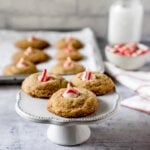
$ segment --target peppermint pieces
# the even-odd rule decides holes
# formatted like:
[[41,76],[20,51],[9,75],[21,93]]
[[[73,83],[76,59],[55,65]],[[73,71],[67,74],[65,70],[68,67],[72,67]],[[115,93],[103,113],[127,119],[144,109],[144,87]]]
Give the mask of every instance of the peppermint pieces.
[[44,69],[41,75],[38,76],[38,80],[41,82],[45,82],[50,80],[54,78],[50,76],[47,76],[47,71],[48,70]]
[[73,63],[70,57],[67,57],[66,61],[64,62],[63,67],[67,68],[68,67],[72,66]]
[[64,51],[67,53],[71,53],[75,50],[74,49],[70,43],[67,48],[66,47]]
[[36,38],[33,34],[32,37],[31,35],[28,39],[27,38],[28,42],[32,42],[37,39]]
[[69,43],[69,41],[70,43],[72,39],[73,39],[71,35],[69,35],[65,38],[65,42]]
[[146,54],[146,53],[150,52],[148,49],[144,49],[139,47],[138,44],[135,43],[125,44],[120,43],[114,46],[109,49],[110,51],[121,56],[129,56],[134,57]]
[[28,62],[27,62],[22,58],[21,58],[16,65],[17,68],[24,68],[29,66]]
[[33,49],[30,47],[29,47],[25,50],[24,54],[28,56],[29,55],[33,53]]
[[63,94],[63,97],[66,98],[75,98],[79,96],[80,94],[78,90],[72,87],[70,83],[69,82],[66,90]]
[[87,80],[91,80],[95,79],[95,78],[94,74],[90,71],[85,71],[82,76],[81,78],[83,81]]

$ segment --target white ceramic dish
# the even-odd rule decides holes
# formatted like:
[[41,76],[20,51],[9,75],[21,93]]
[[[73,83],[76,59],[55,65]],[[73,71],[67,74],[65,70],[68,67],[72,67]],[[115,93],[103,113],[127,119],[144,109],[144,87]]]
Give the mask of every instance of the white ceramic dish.
[[[126,56],[121,56],[112,52],[109,50],[110,46],[106,46],[105,51],[105,53],[107,60],[111,62],[117,66],[123,69],[130,70],[136,70],[142,67],[147,61],[147,60],[150,56],[150,52],[146,54],[134,57]],[[149,49],[146,45],[140,44],[138,44],[138,47],[142,49]]]
[[113,115],[115,111],[116,111],[119,104],[119,98],[118,94],[114,91],[106,95],[97,97],[98,100],[100,105],[95,113],[86,117],[76,118],[66,118],[60,117],[52,113],[48,112],[46,108],[46,104],[47,100],[46,99],[42,99],[34,98],[26,94],[22,91],[20,91],[17,95],[17,100],[15,108],[17,113],[22,117],[31,121],[41,123],[46,123],[51,124],[47,132],[48,138],[53,142],[62,145],[74,145],[79,144],[87,140],[90,136],[90,130],[88,126],[86,126],[86,125],[97,122],[103,121],[103,120],[108,118]]

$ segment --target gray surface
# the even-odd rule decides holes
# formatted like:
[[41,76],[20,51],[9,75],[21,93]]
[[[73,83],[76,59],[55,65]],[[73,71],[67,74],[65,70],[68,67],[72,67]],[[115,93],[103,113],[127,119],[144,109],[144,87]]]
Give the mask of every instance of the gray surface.
[[[143,113],[128,109],[129,108],[120,107],[117,112],[115,116],[108,120],[103,123],[91,126],[92,134],[89,140],[85,143],[83,145],[71,147],[66,147],[60,146],[53,144],[47,139],[46,134],[47,129],[49,125],[33,123],[23,119],[17,115],[14,109],[15,102],[15,98],[16,94],[19,89],[19,86],[0,86],[0,150],[42,150],[40,149],[47,150],[72,150],[70,149],[77,150],[89,150],[93,149],[98,150],[102,149],[103,150],[146,150],[150,149],[150,121],[149,116]],[[124,98],[132,95],[131,91],[119,85],[117,89],[120,95]]]
[[[94,30],[97,35],[105,37],[107,36],[107,32],[108,12],[109,8],[112,2],[116,1],[114,0],[24,0],[26,1],[20,0],[0,0],[0,28],[3,29],[25,29],[23,28],[30,29],[36,29],[40,28],[44,29],[57,28],[81,28],[86,26],[90,26]],[[145,16],[143,26],[143,35],[145,35],[150,36],[149,24],[150,22],[149,15],[150,17],[150,1],[148,0],[142,0],[145,10]]]

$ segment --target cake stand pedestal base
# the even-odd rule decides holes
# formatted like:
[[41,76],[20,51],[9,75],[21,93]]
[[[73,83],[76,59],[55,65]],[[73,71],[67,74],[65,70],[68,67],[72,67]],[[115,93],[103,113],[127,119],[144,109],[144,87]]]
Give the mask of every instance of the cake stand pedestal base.
[[50,140],[54,143],[61,145],[67,145],[65,146],[77,145],[82,143],[88,140],[90,136],[91,132],[88,126],[84,125],[78,125],[66,126],[50,125],[47,131],[47,135]]

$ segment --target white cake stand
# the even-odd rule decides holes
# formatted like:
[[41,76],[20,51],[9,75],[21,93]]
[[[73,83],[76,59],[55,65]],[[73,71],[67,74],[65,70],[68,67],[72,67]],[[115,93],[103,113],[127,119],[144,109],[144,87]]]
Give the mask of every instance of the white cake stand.
[[87,141],[90,136],[91,132],[88,126],[90,124],[97,122],[99,122],[113,115],[117,108],[119,103],[119,97],[117,93],[115,91],[110,93],[106,95],[97,97],[97,98],[99,102],[99,106],[96,112],[96,113],[86,117],[76,118],[65,118],[57,116],[47,111],[46,106],[46,104],[47,100],[43,99],[33,98],[26,94],[22,91],[20,91],[17,95],[17,101],[15,107],[17,113],[22,117],[31,121],[39,123],[45,123],[50,124],[50,125],[47,131],[47,135],[50,140],[54,143],[61,145],[75,145],[80,144],[86,141]]

